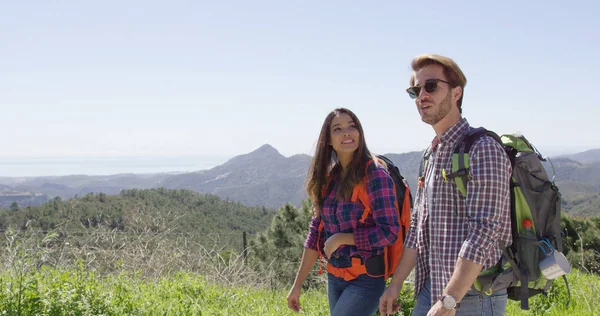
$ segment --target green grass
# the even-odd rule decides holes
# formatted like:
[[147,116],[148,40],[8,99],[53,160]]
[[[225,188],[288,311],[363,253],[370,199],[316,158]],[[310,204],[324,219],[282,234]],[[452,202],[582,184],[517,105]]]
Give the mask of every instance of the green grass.
[[[225,287],[209,283],[201,276],[185,273],[181,273],[157,280],[141,280],[138,276],[123,274],[115,276],[97,277],[94,273],[80,269],[60,271],[48,267],[26,275],[13,274],[10,270],[0,273],[0,314],[13,315],[233,315],[290,315],[294,314],[287,308],[284,291],[274,291],[241,286],[233,287]],[[302,295],[303,315],[328,315],[328,310],[325,292],[309,291]]]
[[567,276],[571,293],[571,298],[568,308],[566,305],[568,298],[567,290],[564,282],[562,278],[555,280],[551,289],[546,297],[542,295],[538,295],[530,299],[530,311],[524,311],[520,310],[520,302],[513,301],[509,301],[506,314],[513,315],[600,315],[600,307],[597,303],[600,296],[600,276],[588,274],[574,270]]
[[[287,308],[286,299],[287,289],[270,290],[245,286],[228,287],[208,282],[204,277],[190,273],[179,273],[159,279],[143,279],[139,275],[123,273],[118,275],[99,276],[79,265],[71,269],[63,270],[45,267],[25,274],[12,270],[0,271],[0,314],[13,315],[266,315],[296,315]],[[600,277],[575,271],[569,275],[572,297],[568,309],[565,305],[567,298],[563,280],[557,280],[548,297],[538,295],[530,300],[531,310],[527,312],[520,310],[518,302],[510,301],[506,315],[589,315],[600,314],[600,309],[595,302],[600,293]],[[309,290],[301,296],[302,311],[299,315],[329,315],[325,290]],[[414,302],[407,299],[408,295],[403,295],[406,305],[411,307]]]

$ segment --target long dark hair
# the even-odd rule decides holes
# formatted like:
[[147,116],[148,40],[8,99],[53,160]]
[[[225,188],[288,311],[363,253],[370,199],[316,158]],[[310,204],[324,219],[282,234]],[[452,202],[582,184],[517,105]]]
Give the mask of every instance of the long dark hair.
[[[336,197],[341,200],[346,200],[350,199],[354,186],[365,177],[366,166],[372,156],[366,145],[365,138],[362,126],[356,115],[348,109],[344,108],[337,108],[328,114],[323,123],[316,148],[316,151],[307,175],[306,188],[308,194],[315,206],[314,216],[320,216],[323,203],[323,196],[322,191],[328,183],[328,177],[336,177],[339,181],[339,185],[336,193]],[[331,134],[330,129],[333,118],[342,114],[348,114],[354,122],[356,128],[359,132],[360,138],[358,149],[354,153],[353,158],[344,171],[333,148],[330,144],[331,140]]]

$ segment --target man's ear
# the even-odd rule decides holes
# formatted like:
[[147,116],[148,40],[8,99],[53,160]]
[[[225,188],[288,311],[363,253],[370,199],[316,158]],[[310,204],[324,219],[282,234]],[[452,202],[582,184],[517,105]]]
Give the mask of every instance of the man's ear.
[[452,88],[453,100],[456,104],[458,101],[462,96],[462,87],[459,86]]

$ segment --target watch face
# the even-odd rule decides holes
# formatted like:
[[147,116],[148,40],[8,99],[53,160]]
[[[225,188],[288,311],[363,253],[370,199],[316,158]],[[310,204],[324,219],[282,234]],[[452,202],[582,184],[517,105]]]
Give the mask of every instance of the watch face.
[[455,308],[456,304],[456,299],[449,295],[445,295],[442,300],[443,305],[446,309],[450,309],[451,310]]

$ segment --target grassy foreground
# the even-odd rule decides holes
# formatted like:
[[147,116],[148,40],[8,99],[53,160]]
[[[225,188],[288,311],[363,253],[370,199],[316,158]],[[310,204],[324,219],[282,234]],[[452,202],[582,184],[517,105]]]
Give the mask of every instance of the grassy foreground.
[[[295,315],[287,308],[285,298],[288,290],[272,290],[240,286],[227,287],[210,283],[201,276],[189,273],[180,273],[156,280],[144,280],[137,275],[125,274],[104,276],[100,277],[81,267],[67,270],[61,270],[45,267],[27,274],[17,273],[13,270],[0,271],[0,314],[5,315]],[[562,280],[555,282],[555,286],[547,298],[539,295],[531,300],[531,311],[520,311],[518,302],[509,301],[507,315],[600,315],[600,308],[596,302],[600,294],[600,277],[574,271],[569,276],[572,297],[570,305],[566,307],[566,289]],[[301,300],[303,309],[300,315],[328,315],[326,292],[313,290],[303,293]]]
[[[144,281],[134,275],[123,274],[115,276],[98,277],[92,272],[87,272],[82,269],[62,271],[49,268],[44,268],[28,275],[15,275],[6,270],[0,274],[0,314],[11,315],[282,315],[291,314],[285,303],[285,293],[239,286],[235,287],[227,287],[211,284],[201,276],[185,273],[180,273],[158,280],[150,280]],[[321,293],[309,291],[303,295],[304,315],[327,315],[326,297]]]

